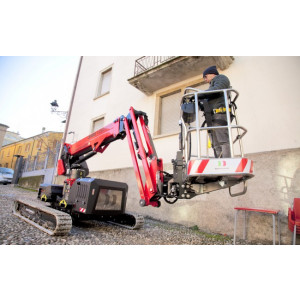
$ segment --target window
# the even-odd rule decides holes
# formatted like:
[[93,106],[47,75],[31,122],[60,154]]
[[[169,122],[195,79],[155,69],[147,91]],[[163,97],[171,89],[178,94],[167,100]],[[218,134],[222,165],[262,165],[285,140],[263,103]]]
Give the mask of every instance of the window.
[[174,89],[163,92],[157,95],[156,118],[155,123],[154,136],[167,135],[177,134],[180,131],[179,122],[181,114],[180,105],[186,87],[191,87],[202,90],[205,90],[210,86],[204,82],[202,78],[193,81],[184,85],[177,85]]
[[102,128],[103,126],[104,128],[104,117],[100,117],[100,118],[93,120],[92,128],[92,132],[94,132]]
[[52,142],[49,142],[49,148],[54,150],[54,148],[55,150],[58,144],[58,141],[54,139]]
[[96,98],[104,95],[109,93],[110,92],[110,88],[112,73],[112,68],[108,68],[100,73],[100,78],[98,87],[97,92]]
[[42,141],[40,140],[39,140],[36,145],[36,148],[40,150],[41,150],[42,145]]
[[181,92],[180,90],[171,94],[161,97],[161,109],[160,126],[160,130],[159,134],[162,135],[168,134],[175,133],[179,130],[178,122],[180,118],[180,108],[181,96]]
[[22,151],[22,146],[19,146],[17,151],[17,155],[18,153],[20,155]]
[[30,148],[31,144],[30,146],[30,143],[27,143],[25,148],[25,152],[29,152]]

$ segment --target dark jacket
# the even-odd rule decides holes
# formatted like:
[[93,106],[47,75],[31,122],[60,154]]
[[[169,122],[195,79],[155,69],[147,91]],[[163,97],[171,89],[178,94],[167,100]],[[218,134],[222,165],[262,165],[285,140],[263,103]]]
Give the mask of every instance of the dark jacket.
[[[230,88],[230,82],[227,76],[221,74],[216,76],[215,76],[210,83],[210,87],[206,90],[208,91],[213,90],[226,89]],[[211,109],[216,109],[221,107],[225,107],[225,105],[223,93],[221,94],[215,94],[217,95],[212,94],[209,98],[209,100],[208,102]]]

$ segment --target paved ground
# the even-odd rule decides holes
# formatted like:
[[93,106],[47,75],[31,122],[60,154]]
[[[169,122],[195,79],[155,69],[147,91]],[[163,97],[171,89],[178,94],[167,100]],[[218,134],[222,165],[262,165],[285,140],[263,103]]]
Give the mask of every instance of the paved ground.
[[[12,213],[13,200],[21,197],[31,199],[36,199],[36,192],[30,191],[9,185],[4,186],[0,184],[0,245],[48,245],[46,244],[57,245],[232,245],[232,237],[224,236],[216,234],[208,234],[200,231],[196,228],[188,228],[180,225],[170,224],[147,218],[145,218],[145,223],[143,228],[138,230],[131,230],[96,221],[91,221],[83,222],[79,225],[73,226],[68,236],[60,237],[52,237],[16,217]],[[238,241],[237,244],[245,244],[245,241]]]

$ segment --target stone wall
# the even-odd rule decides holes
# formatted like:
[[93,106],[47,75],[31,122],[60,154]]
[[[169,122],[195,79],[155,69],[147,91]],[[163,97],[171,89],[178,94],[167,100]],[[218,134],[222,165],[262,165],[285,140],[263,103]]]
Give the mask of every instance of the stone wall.
[[40,184],[44,182],[44,175],[40,175],[38,176],[24,177],[20,178],[18,182],[18,186],[25,187],[23,188],[28,188],[36,190],[39,188]]
[[[246,194],[241,196],[235,197],[230,196],[227,189],[218,191],[208,194],[201,195],[189,200],[179,200],[173,205],[169,205],[162,200],[162,204],[160,208],[146,207],[140,207],[139,202],[140,198],[133,168],[118,169],[99,172],[91,172],[89,176],[108,180],[112,180],[126,182],[129,187],[127,206],[128,211],[141,213],[142,215],[173,223],[177,223],[189,226],[197,225],[202,231],[225,234],[233,236],[234,216],[234,206],[241,206],[270,209],[279,209],[281,212],[281,244],[291,244],[292,235],[287,226],[287,216],[288,210],[294,198],[300,196],[300,149],[293,149],[289,150],[275,151],[245,155],[254,161],[254,167],[255,177],[248,181],[248,189]],[[272,242],[272,219],[271,215],[252,213],[247,213],[247,239],[253,241],[267,240]],[[239,214],[237,225],[237,238],[243,238],[243,223],[244,219],[243,214]],[[171,171],[171,166],[165,164],[165,170]],[[234,187],[238,189],[242,187]]]

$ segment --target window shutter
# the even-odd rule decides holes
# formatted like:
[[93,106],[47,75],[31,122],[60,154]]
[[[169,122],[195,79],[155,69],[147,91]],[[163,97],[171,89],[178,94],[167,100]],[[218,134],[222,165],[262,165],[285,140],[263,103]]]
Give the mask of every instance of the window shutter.
[[161,118],[160,122],[161,125],[160,130],[160,134],[166,134],[173,133],[179,130],[178,121],[179,123],[180,117],[180,109],[181,95],[181,91],[178,91],[174,93],[166,96],[161,97]]
[[112,70],[111,69],[107,71],[103,73],[102,72],[101,84],[100,91],[100,95],[102,95],[110,91],[110,86]]
[[93,132],[94,132],[102,128],[103,126],[104,128],[104,118],[100,118],[100,119],[94,121],[93,124]]

